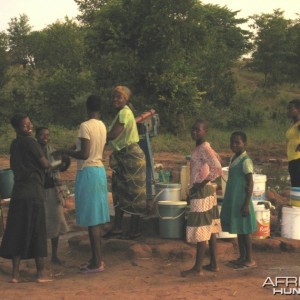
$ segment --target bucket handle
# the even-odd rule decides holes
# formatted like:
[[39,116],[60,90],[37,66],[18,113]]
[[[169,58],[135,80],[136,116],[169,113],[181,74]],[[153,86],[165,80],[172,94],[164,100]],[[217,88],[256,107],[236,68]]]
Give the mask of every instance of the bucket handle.
[[156,194],[153,200],[154,205],[156,202],[157,204],[157,199],[159,196],[160,195],[167,189],[163,189],[159,191],[158,194]]
[[162,217],[159,212],[158,207],[158,205],[156,205],[156,208],[158,216],[163,220],[175,220],[179,218],[186,212],[186,208],[184,209],[182,213],[181,212],[178,216],[172,217]]

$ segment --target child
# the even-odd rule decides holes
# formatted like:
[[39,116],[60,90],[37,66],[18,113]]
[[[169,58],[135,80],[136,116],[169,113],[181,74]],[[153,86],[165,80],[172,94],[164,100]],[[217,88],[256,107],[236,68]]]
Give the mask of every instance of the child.
[[237,234],[240,255],[238,259],[228,262],[238,270],[257,266],[252,257],[252,250],[251,233],[255,232],[257,229],[256,219],[253,204],[251,200],[251,196],[253,191],[253,165],[252,161],[247,154],[245,150],[247,140],[246,133],[238,131],[231,134],[230,143],[231,150],[235,153],[230,161],[228,178],[221,213],[221,217],[222,231]]
[[204,139],[208,129],[205,120],[197,119],[193,125],[191,133],[192,139],[196,141],[196,147],[193,151],[191,157],[190,184],[191,188],[189,193],[190,205],[190,210],[188,215],[186,237],[188,242],[196,244],[196,257],[194,266],[191,269],[181,272],[182,277],[191,276],[196,276],[203,275],[202,269],[203,261],[205,254],[206,244],[209,240],[210,264],[203,266],[204,270],[215,272],[219,271],[216,258],[216,233],[220,232],[220,221],[215,190],[210,181],[214,180],[222,175],[222,169],[219,157],[211,147],[209,143]]
[[[52,254],[51,262],[55,264],[60,264],[62,263],[58,257],[57,254],[59,238],[59,235],[66,233],[68,231],[68,227],[65,219],[63,207],[63,191],[61,188],[61,183],[58,170],[52,169],[50,171],[46,171],[45,178],[44,186],[45,196],[45,209],[46,219],[47,237],[51,238]],[[47,159],[51,162],[53,159],[51,154],[54,150],[48,144],[50,140],[50,132],[48,128],[44,127],[40,127],[36,129],[36,138],[42,149]]]

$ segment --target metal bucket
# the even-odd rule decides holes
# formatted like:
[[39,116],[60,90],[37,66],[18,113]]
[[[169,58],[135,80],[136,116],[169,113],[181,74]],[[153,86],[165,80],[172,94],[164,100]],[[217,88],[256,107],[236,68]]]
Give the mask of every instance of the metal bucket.
[[184,200],[186,199],[181,199],[181,184],[167,183],[157,183],[156,186],[156,195],[154,199],[154,202],[159,201],[179,201]]
[[6,199],[11,197],[12,189],[13,189],[14,179],[13,171],[10,169],[2,169],[4,170],[0,170],[0,199]]

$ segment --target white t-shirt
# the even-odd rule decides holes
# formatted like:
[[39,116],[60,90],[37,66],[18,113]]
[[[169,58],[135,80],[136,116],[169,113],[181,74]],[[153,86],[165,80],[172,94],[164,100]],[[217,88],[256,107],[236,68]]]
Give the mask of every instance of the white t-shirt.
[[95,119],[90,119],[80,124],[80,127],[78,133],[76,144],[76,150],[80,150],[81,145],[80,138],[84,138],[90,140],[90,150],[89,157],[85,160],[77,160],[77,169],[80,170],[84,167],[89,166],[103,166],[103,152],[106,141],[107,130],[103,122],[99,120]]

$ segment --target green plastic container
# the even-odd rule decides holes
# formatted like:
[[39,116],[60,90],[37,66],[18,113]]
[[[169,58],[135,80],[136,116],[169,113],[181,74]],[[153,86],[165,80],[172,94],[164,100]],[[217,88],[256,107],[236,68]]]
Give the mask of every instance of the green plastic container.
[[13,188],[14,180],[13,171],[10,169],[2,169],[4,170],[0,170],[0,198],[3,199],[11,198],[12,188]]
[[185,220],[185,211],[187,206],[187,202],[183,201],[158,201],[159,228],[159,236],[162,238],[179,239],[183,239],[185,236],[186,223]]

